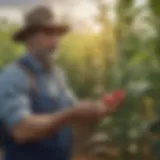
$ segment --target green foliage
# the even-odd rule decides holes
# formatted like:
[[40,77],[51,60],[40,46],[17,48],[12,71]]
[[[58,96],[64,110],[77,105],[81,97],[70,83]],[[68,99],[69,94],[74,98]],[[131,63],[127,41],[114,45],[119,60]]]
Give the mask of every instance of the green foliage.
[[[60,55],[59,60],[63,67],[66,71],[68,75],[69,78],[70,76],[70,83],[71,85],[78,95],[80,97],[94,96],[97,88],[101,85],[104,74],[107,61],[105,63],[104,60],[104,56],[100,47],[101,45],[101,38],[99,35],[95,34],[84,34],[72,33],[63,39],[60,49]],[[109,53],[107,54],[111,54],[113,53]]]
[[160,15],[160,8],[159,4],[160,4],[159,0],[149,0],[149,5],[151,10],[155,16],[159,17]]
[[[99,33],[90,33],[92,32],[82,33],[74,32],[69,34],[62,40],[59,52],[60,52],[58,61],[65,70],[69,80],[70,85],[79,98],[86,98],[88,97],[97,98],[105,91],[110,92],[117,88],[122,88],[126,90],[128,96],[123,108],[117,113],[109,119],[105,119],[99,127],[100,130],[104,130],[113,133],[117,142],[127,144],[128,141],[132,141],[139,137],[143,136],[145,130],[148,123],[156,117],[160,110],[159,108],[160,102],[159,98],[160,92],[160,73],[159,69],[160,65],[159,50],[160,52],[159,41],[160,34],[159,21],[160,1],[152,0],[149,1],[149,7],[153,14],[151,15],[154,20],[151,26],[158,26],[152,29],[156,29],[157,37],[142,39],[140,34],[135,31],[133,32],[132,28],[138,16],[144,8],[142,10],[133,6],[134,0],[119,0],[116,6],[117,22],[114,30],[107,17],[108,11],[108,7],[98,1],[98,13],[94,20],[103,28]],[[13,26],[9,26],[0,28],[0,41],[1,45],[0,50],[0,68],[2,69],[5,65],[9,63],[22,53],[23,47],[14,44],[10,38],[10,36],[15,27]],[[135,136],[131,136],[133,131],[137,130]]]
[[22,53],[22,47],[19,46],[14,43],[13,42],[11,38],[12,33],[14,30],[14,26],[10,26],[6,25],[7,26],[2,26],[0,29],[0,45],[1,43],[0,52],[0,68],[1,70],[4,66],[8,64],[16,58]]

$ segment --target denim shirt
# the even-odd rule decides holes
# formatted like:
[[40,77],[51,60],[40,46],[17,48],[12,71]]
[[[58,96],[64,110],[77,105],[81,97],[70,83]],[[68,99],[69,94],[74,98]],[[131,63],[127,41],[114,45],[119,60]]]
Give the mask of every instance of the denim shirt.
[[[77,102],[75,97],[69,90],[67,86],[63,71],[56,67],[49,73],[45,72],[42,67],[36,59],[28,54],[19,61],[23,62],[27,62],[33,71],[35,75],[35,79],[37,83],[38,93],[31,92],[31,88],[28,75],[16,64],[12,64],[7,67],[2,73],[0,77],[0,105],[1,107],[0,116],[9,134],[11,129],[25,118],[31,114],[39,114],[55,112],[65,109],[73,105]],[[62,129],[52,136],[44,138],[44,139],[34,143],[20,144],[16,144],[8,133],[4,146],[6,154],[5,159],[8,160],[53,160],[67,160],[70,156],[71,149],[72,145],[72,131],[70,126]],[[59,80],[56,78],[58,74]],[[60,79],[61,83],[59,83]]]

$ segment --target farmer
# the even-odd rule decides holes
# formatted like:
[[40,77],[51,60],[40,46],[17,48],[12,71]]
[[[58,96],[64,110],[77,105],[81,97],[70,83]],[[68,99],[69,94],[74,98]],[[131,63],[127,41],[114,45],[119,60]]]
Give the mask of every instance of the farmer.
[[[67,160],[71,157],[72,143],[72,124],[84,126],[93,124],[105,116],[115,111],[105,106],[99,105],[93,101],[87,101],[77,102],[77,101],[68,89],[63,72],[54,64],[52,58],[54,54],[61,36],[68,32],[68,27],[64,25],[59,25],[55,24],[54,17],[51,11],[47,7],[39,6],[29,11],[24,18],[24,26],[19,29],[13,36],[14,41],[22,43],[27,48],[24,56],[14,63],[6,67],[0,77],[0,117],[5,129],[6,133],[4,141],[5,160]],[[115,108],[117,108],[119,104],[115,104]]]

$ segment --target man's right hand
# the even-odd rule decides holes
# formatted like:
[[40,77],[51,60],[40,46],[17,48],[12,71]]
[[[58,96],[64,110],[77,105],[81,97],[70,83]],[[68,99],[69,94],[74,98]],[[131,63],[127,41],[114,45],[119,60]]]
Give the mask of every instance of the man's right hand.
[[84,101],[82,102],[77,106],[74,108],[72,114],[73,112],[73,115],[74,119],[79,121],[83,121],[90,120],[88,121],[92,120],[91,121],[98,118],[100,113],[99,112],[98,106],[95,102],[91,101]]
[[78,106],[74,108],[72,112],[72,116],[75,121],[83,121],[90,122],[94,121],[94,122],[109,115],[114,113],[115,112],[119,109],[121,104],[122,104],[121,100],[117,100],[113,102],[115,103],[110,104],[106,104],[102,101],[96,102],[98,101],[94,101],[86,100],[87,101],[82,101]]
[[74,120],[77,121],[85,121],[89,122],[96,121],[104,117],[109,113],[115,112],[116,108],[112,108],[105,106],[102,104],[95,101],[84,101],[80,103],[77,107],[73,109],[72,114]]

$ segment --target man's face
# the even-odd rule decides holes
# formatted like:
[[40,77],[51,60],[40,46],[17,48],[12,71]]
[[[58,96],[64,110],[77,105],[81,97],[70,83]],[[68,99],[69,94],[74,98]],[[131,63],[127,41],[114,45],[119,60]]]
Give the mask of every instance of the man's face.
[[59,41],[60,36],[57,34],[51,31],[49,31],[45,30],[47,31],[42,31],[38,32],[35,36],[35,41],[37,48],[37,54],[38,54],[43,57],[46,58],[50,58],[56,49]]

